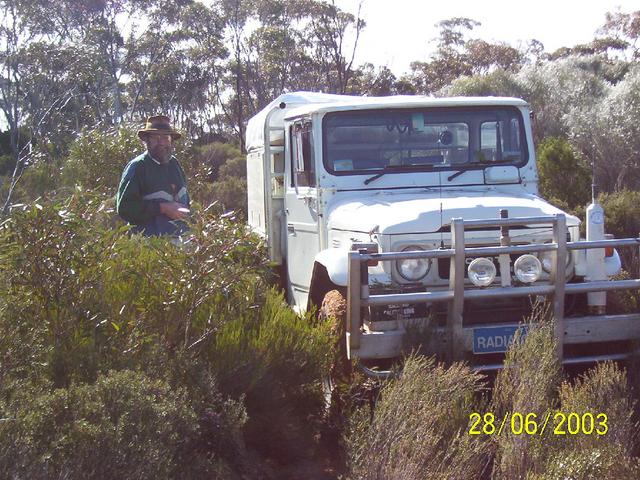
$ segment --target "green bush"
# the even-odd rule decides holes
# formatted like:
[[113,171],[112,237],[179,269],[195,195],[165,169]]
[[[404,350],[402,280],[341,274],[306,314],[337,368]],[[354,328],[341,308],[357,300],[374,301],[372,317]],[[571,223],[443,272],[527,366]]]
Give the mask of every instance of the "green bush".
[[637,458],[631,457],[618,447],[614,445],[603,445],[582,450],[574,449],[567,451],[561,451],[553,456],[546,471],[542,474],[528,476],[528,480],[590,480],[596,478],[606,480],[631,479],[636,478],[640,475],[640,466]]
[[[607,445],[620,447],[627,455],[632,454],[636,433],[636,426],[633,420],[634,402],[631,398],[626,372],[613,363],[605,362],[597,365],[573,383],[563,382],[559,390],[560,403],[563,411],[568,412],[592,413],[594,417],[601,413],[606,413],[608,429],[606,435]],[[578,451],[585,449],[602,447],[599,435],[578,435],[574,438],[566,438],[566,444]]]
[[566,139],[558,137],[552,137],[544,140],[537,149],[537,163],[539,175],[539,187],[541,195],[545,198],[559,200],[571,208],[585,205],[591,202],[591,173],[589,167],[585,162],[574,150]]
[[246,218],[247,207],[246,160],[235,146],[216,142],[211,144],[193,148],[190,154],[183,163],[189,183],[190,194],[195,201],[203,206],[214,205],[214,210],[221,213],[234,210],[239,218]]
[[[623,190],[618,192],[604,193],[599,196],[599,201],[604,209],[605,219],[605,232],[613,234],[615,238],[634,238],[640,236],[640,192],[627,190]],[[622,247],[617,249],[621,257],[623,268],[629,272],[637,272],[639,267],[638,258],[638,249],[635,247]]]
[[[295,458],[312,453],[323,401],[319,378],[328,368],[331,341],[327,326],[315,324],[310,316],[298,317],[280,296],[266,290],[267,264],[262,244],[244,226],[210,212],[194,213],[189,239],[179,248],[167,239],[126,235],[126,228],[111,229],[103,197],[79,190],[63,205],[29,205],[15,211],[0,225],[0,411],[28,409],[36,397],[48,398],[53,387],[71,390],[83,384],[91,385],[107,372],[135,370],[167,384],[173,392],[184,391],[198,421],[200,449],[219,455],[236,472],[250,467],[243,448],[245,438],[261,452],[282,460]],[[248,420],[244,426],[244,404]]]
[[558,410],[567,414],[574,412],[581,416],[586,413],[592,413],[596,420],[595,427],[602,430],[598,414],[606,413],[608,430],[604,436],[583,434],[559,436],[554,436],[548,447],[548,461],[545,470],[533,478],[548,479],[581,479],[602,478],[606,479],[637,478],[640,474],[640,463],[634,454],[637,425],[633,417],[634,405],[625,372],[613,363],[602,363],[590,370],[583,376],[572,383],[564,381],[559,389],[559,405]]
[[484,75],[464,76],[459,77],[448,86],[444,87],[438,94],[440,96],[502,96],[524,98],[528,95],[523,86],[519,84],[513,73],[501,69],[497,69]]
[[92,381],[100,370],[150,364],[157,358],[161,364],[158,348],[167,356],[183,350],[199,357],[210,350],[220,326],[241,316],[247,309],[260,304],[266,273],[266,262],[259,243],[244,227],[214,215],[195,216],[190,241],[184,248],[177,248],[166,239],[124,235],[124,229],[114,230],[91,223],[100,215],[80,201],[67,203],[66,207],[40,206],[17,212],[4,222],[0,231],[2,288],[0,295],[0,332],[5,333],[0,340],[0,354],[6,354],[11,361],[0,364],[0,371],[7,372],[14,368],[29,370],[36,376],[44,375],[58,386],[67,385],[71,380]]
[[323,373],[328,371],[331,358],[332,339],[328,325],[316,325],[310,315],[298,316],[284,301],[281,295],[270,289],[261,308],[249,311],[223,326],[217,335],[211,361],[222,391],[236,398],[243,398],[249,414],[247,425],[247,440],[263,452],[283,460],[306,455],[314,447],[307,442],[315,426],[310,423],[309,416],[320,417],[323,404],[323,399],[320,382]]
[[[34,163],[25,168],[12,193],[11,204],[19,204],[33,201],[37,199],[47,198],[50,199],[56,197],[56,191],[60,182],[60,163],[41,160]],[[3,203],[6,198],[11,180],[11,174],[3,180],[7,184],[2,187],[2,197]]]
[[216,181],[222,174],[221,170],[224,165],[230,163],[240,163],[244,164],[244,158],[241,151],[235,145],[215,142],[201,146],[194,147],[191,159],[185,166],[185,170],[188,174],[199,172],[206,172],[208,178],[203,178],[202,181]]
[[605,229],[607,233],[611,233],[617,238],[639,237],[640,233],[640,191],[623,190],[618,192],[604,193],[599,196],[599,200],[605,212]]
[[[183,389],[172,390],[166,383],[148,378],[144,374],[130,371],[122,371],[99,377],[93,385],[73,385],[66,389],[58,389],[21,404],[12,414],[12,421],[0,422],[0,471],[2,477],[39,479],[58,478],[78,479],[83,478],[109,479],[118,478],[236,478],[223,460],[213,452],[203,448],[203,426],[191,405],[187,391]],[[224,416],[229,410],[236,429],[242,426],[242,417],[238,417],[232,406],[219,405]],[[222,436],[228,433],[219,428],[218,434]]]
[[[636,313],[640,311],[640,292],[634,288],[629,290],[615,290],[607,292],[606,296],[607,302],[606,309],[608,314],[617,314]],[[629,280],[635,278],[623,269],[620,273],[612,277],[612,280]]]
[[105,129],[101,128],[83,131],[70,146],[69,154],[63,166],[61,173],[61,182],[63,186],[72,187],[79,185],[87,189],[99,189],[103,191],[115,193],[123,170],[128,161],[144,151],[144,146],[137,136],[133,125],[117,129]]
[[[146,146],[137,136],[138,126],[130,124],[117,129],[102,127],[90,130],[84,130],[71,145],[68,157],[64,163],[61,172],[61,186],[72,187],[79,185],[88,190],[97,190],[111,194],[115,194],[123,171],[128,162],[145,151]],[[181,163],[187,162],[190,154],[191,145],[187,138],[174,142],[174,154]]]
[[227,211],[232,210],[238,213],[242,218],[246,218],[247,214],[247,184],[245,178],[230,177],[222,178],[211,185],[211,199],[218,204],[222,211]]
[[[515,342],[507,353],[503,369],[498,373],[493,391],[492,408],[498,418],[502,418],[509,412],[519,412],[525,414],[534,413],[539,418],[544,418],[548,411],[555,407],[557,402],[557,388],[562,376],[561,366],[555,353],[555,341],[553,333],[553,324],[549,319],[549,312],[544,305],[539,304],[529,319],[529,331],[522,342]],[[510,434],[498,436],[494,472],[495,478],[524,478],[528,472],[535,472],[543,468],[550,442],[549,436],[544,437],[525,435],[519,436]]]

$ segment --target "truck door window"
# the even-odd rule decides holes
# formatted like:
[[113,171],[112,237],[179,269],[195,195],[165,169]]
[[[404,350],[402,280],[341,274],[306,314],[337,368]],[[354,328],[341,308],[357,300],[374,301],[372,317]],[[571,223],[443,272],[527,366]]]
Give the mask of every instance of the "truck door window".
[[520,131],[518,119],[513,117],[486,122],[482,122],[480,128],[480,150],[478,154],[478,160],[481,162],[509,162],[520,161],[522,158],[522,147],[520,141]]
[[312,143],[312,135],[311,122],[297,123],[291,127],[291,136],[292,186],[305,186],[316,187],[314,161]]

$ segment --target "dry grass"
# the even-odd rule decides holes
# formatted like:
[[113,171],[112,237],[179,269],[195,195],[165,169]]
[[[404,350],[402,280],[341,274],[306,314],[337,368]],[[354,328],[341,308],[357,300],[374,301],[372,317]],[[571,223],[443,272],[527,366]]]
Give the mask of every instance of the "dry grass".
[[[492,410],[498,419],[508,414],[519,413],[526,415],[534,412],[538,418],[542,418],[557,405],[556,390],[562,375],[561,366],[554,352],[553,324],[549,319],[549,312],[543,305],[538,305],[528,320],[530,326],[528,333],[522,342],[516,342],[507,353],[504,364],[496,379],[492,397]],[[539,466],[544,463],[548,442],[547,437],[504,434],[496,438],[494,470],[494,477],[508,479],[524,478],[528,471],[537,471]]]
[[461,364],[455,364],[447,368],[430,358],[412,356],[407,359],[401,377],[383,387],[371,421],[368,410],[359,410],[354,417],[347,441],[351,470],[354,479],[377,479],[412,480],[418,478],[445,478],[452,479],[477,478],[486,466],[489,443],[484,439],[478,439],[467,435],[468,415],[474,408],[474,397],[482,387],[482,377]]
[[[626,370],[614,363],[601,363],[577,378],[566,378],[555,354],[552,320],[545,306],[538,306],[527,321],[531,325],[524,341],[515,343],[507,354],[504,369],[498,373],[488,403],[482,377],[463,364],[443,365],[433,359],[412,355],[406,361],[402,375],[384,386],[374,410],[365,409],[355,410],[345,442],[350,463],[350,478],[364,480],[434,478],[452,479],[465,478],[524,479],[530,480],[557,479],[585,480],[594,478],[615,479],[640,478],[640,466],[637,456],[637,425],[634,414],[636,393],[629,385]],[[506,413],[536,414],[539,429],[548,413],[551,419],[543,435],[512,434],[508,423],[501,435],[469,435],[471,412],[493,412],[498,426]],[[607,414],[608,431],[605,435],[579,433],[571,436],[566,422],[559,430],[567,431],[565,435],[556,434],[556,413],[578,413]]]

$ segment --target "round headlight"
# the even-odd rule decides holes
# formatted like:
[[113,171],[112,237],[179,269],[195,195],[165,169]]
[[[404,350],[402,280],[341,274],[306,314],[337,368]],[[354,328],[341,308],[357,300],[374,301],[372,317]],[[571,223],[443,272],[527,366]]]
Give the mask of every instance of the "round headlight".
[[[430,259],[424,258],[419,258],[415,259],[405,259],[397,261],[397,269],[400,275],[405,279],[411,281],[416,281],[421,279],[426,276],[430,269],[431,265]],[[423,248],[416,246],[410,246],[403,249],[402,251],[411,251],[424,250]]]
[[[541,252],[539,256],[542,266],[543,270],[550,274],[554,259],[553,261],[554,252],[550,251]],[[566,257],[566,267],[568,267],[571,261],[571,255],[569,252]]]
[[517,258],[514,264],[514,272],[517,279],[523,283],[532,283],[539,279],[542,272],[542,266],[540,260],[532,254],[526,254]]
[[496,268],[494,264],[490,259],[484,258],[476,258],[468,265],[468,276],[472,283],[477,286],[484,287],[488,286],[492,283],[496,276]]

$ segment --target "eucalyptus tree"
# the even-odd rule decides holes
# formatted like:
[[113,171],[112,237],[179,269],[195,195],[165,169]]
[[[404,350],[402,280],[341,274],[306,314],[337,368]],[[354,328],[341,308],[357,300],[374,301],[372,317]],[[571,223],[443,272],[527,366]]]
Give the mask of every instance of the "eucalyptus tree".
[[[354,60],[358,45],[360,33],[366,24],[361,17],[361,3],[356,15],[340,10],[333,0],[329,3],[325,1],[315,1],[310,4],[309,26],[307,30],[312,41],[311,49],[313,62],[325,81],[322,90],[334,93],[346,93],[354,71]],[[351,35],[352,41],[348,42]]]
[[530,103],[535,114],[534,119],[534,132],[536,141],[540,141],[546,137],[569,137],[571,127],[568,123],[569,115],[587,115],[608,93],[610,85],[600,74],[600,66],[601,60],[596,56],[587,57],[573,56],[567,58],[524,67],[516,76],[516,80],[524,92],[523,97]]
[[439,29],[436,52],[426,61],[415,61],[411,63],[412,73],[410,77],[416,86],[417,90],[423,93],[433,93],[450,84],[458,77],[484,74],[497,70],[503,70],[511,72],[517,72],[525,62],[526,57],[523,52],[503,42],[490,43],[480,39],[468,39],[468,34],[481,23],[472,19],[464,17],[456,17],[444,20],[436,24]]
[[568,114],[567,121],[570,128],[570,139],[595,165],[598,183],[604,191],[619,191],[625,189],[640,189],[640,65],[635,64],[622,81],[611,87],[605,96],[591,108],[582,110],[574,109]]
[[175,5],[167,9],[161,4],[148,14],[149,25],[132,48],[132,53],[127,90],[130,105],[128,111],[129,118],[141,118],[160,111],[168,114],[192,136],[200,137],[208,128],[209,119],[214,113],[213,107],[217,101],[216,86],[223,74],[223,61],[229,53],[223,43],[224,20],[221,11],[215,6],[208,6],[201,2],[191,2],[183,5]]
[[347,93],[355,70],[354,60],[360,33],[365,23],[360,17],[341,10],[334,3],[321,0],[224,0],[220,3],[226,22],[226,41],[230,54],[226,67],[226,75],[219,85],[218,98],[225,119],[243,149],[244,125],[248,119],[275,97],[286,91],[297,90],[310,90],[337,93]]
[[624,47],[623,49],[627,60],[640,60],[640,10],[628,13],[618,11],[614,12],[608,12],[605,17],[606,21],[600,30],[601,33],[621,43]]
[[350,93],[354,93],[362,95],[373,96],[387,96],[405,92],[399,91],[400,86],[397,78],[388,67],[382,66],[377,68],[371,63],[366,63],[354,71],[349,90]]

